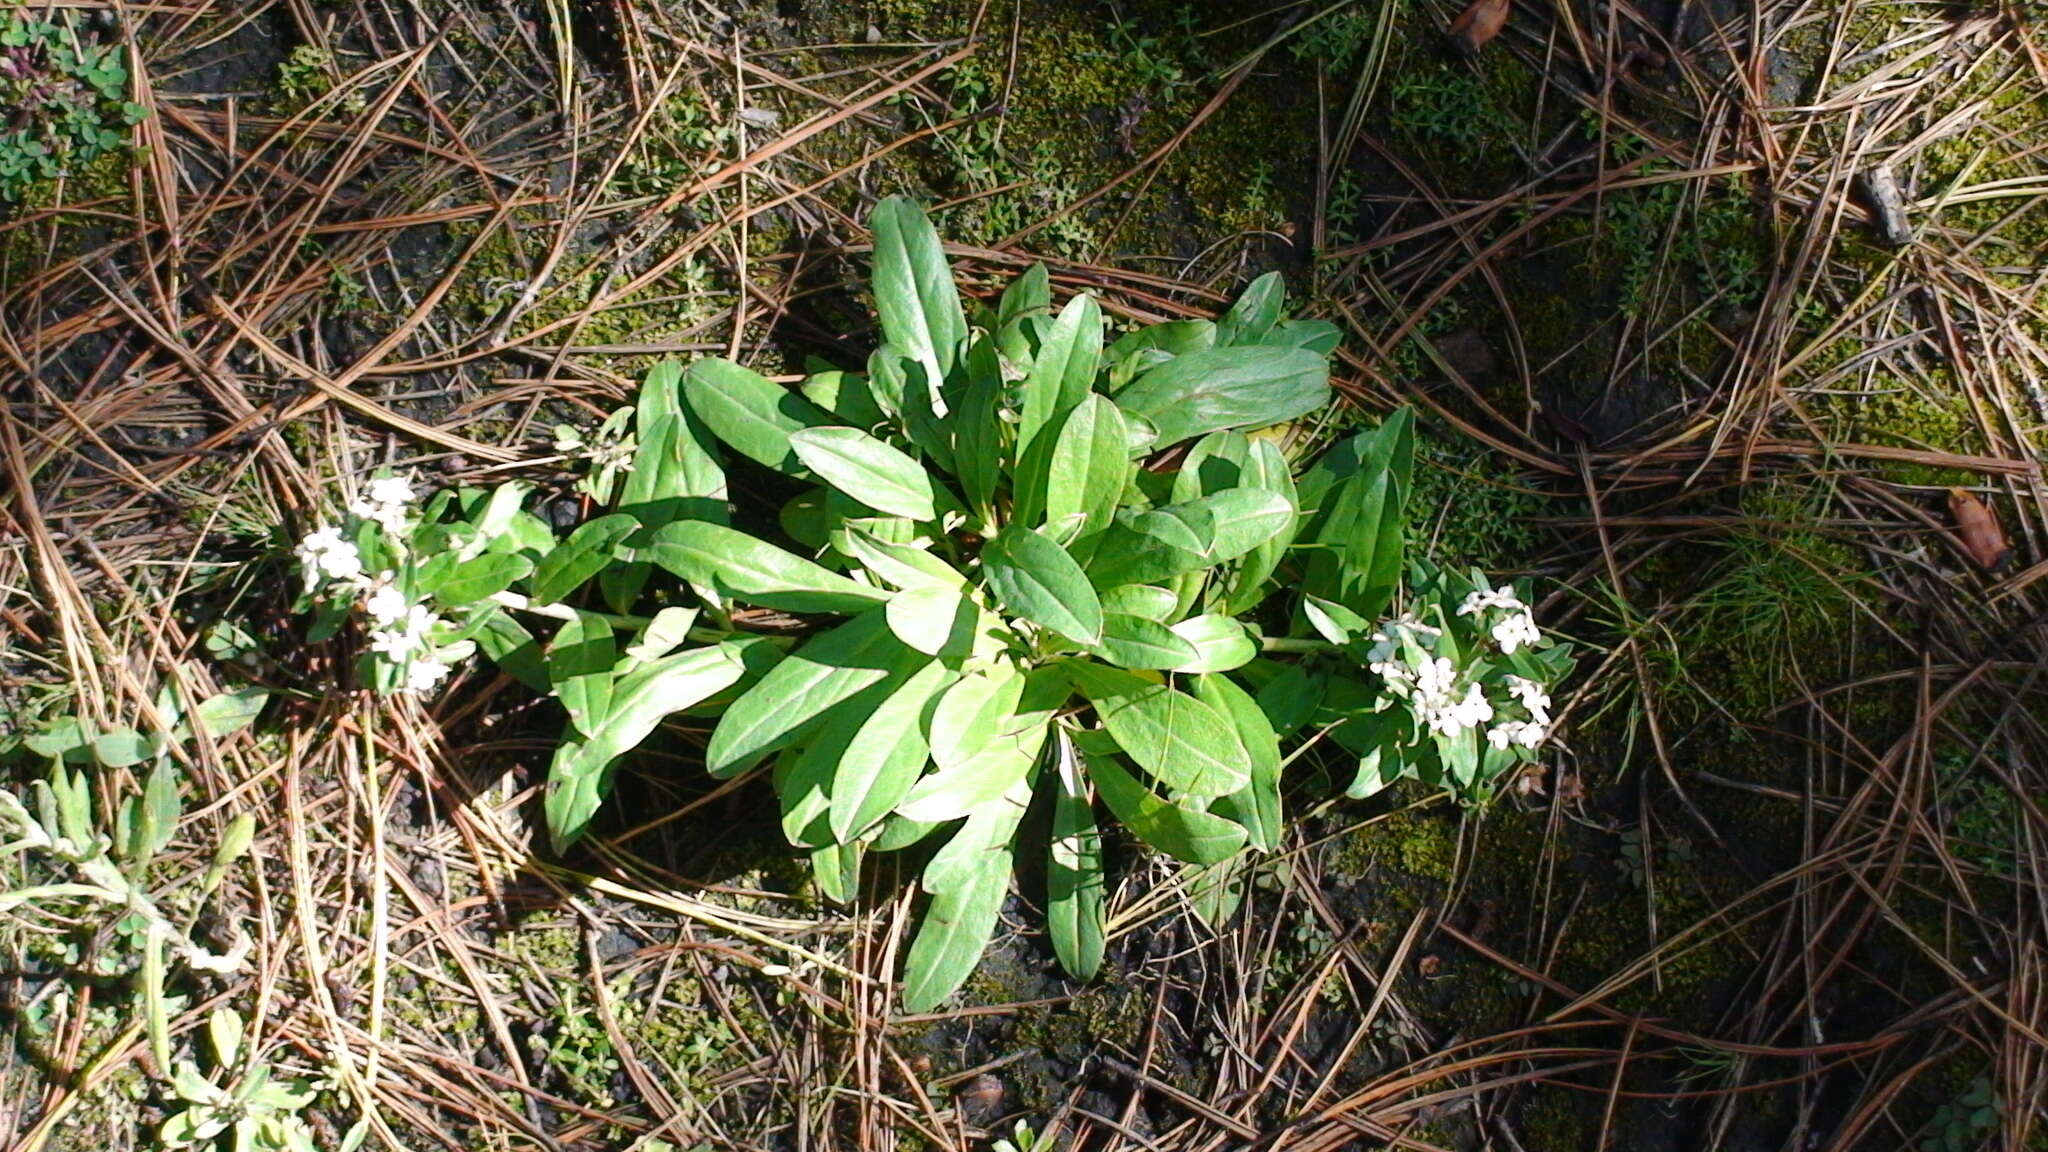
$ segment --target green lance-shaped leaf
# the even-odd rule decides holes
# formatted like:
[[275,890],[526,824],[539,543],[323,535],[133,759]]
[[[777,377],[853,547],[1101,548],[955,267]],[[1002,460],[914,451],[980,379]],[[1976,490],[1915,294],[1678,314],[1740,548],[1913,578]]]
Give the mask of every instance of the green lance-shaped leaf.
[[657,531],[651,544],[639,553],[693,585],[716,590],[721,596],[791,612],[858,612],[889,599],[887,591],[857,582],[736,529],[701,521],[678,521]]
[[671,654],[638,666],[613,683],[609,706],[602,724],[582,739],[566,741],[559,747],[550,770],[545,810],[551,839],[558,852],[582,835],[608,792],[611,773],[619,757],[637,747],[667,717],[703,702],[737,682],[746,669],[737,649],[722,645]]
[[1300,506],[1308,510],[1299,543],[1307,552],[1301,589],[1305,592],[1339,603],[1366,618],[1378,617],[1398,586],[1402,563],[1404,510],[1413,467],[1413,417],[1405,408],[1389,416],[1378,429],[1338,444],[1303,475],[1299,489]]
[[953,467],[969,506],[982,525],[993,520],[995,496],[1000,485],[1004,455],[1004,425],[1000,410],[1003,385],[999,365],[986,372],[978,363],[993,356],[986,340],[978,341],[969,361],[974,366],[949,422],[952,439]]
[[1286,531],[1293,522],[1295,512],[1282,495],[1261,489],[1233,488],[1183,503],[1120,516],[1097,550],[1088,574],[1097,587],[1107,588],[1136,583],[1153,583],[1237,558]]
[[800,384],[799,390],[806,398],[839,418],[843,423],[865,429],[873,429],[887,417],[874,399],[874,394],[864,375],[834,369],[813,373]]
[[[947,708],[949,700],[942,697],[932,717],[932,746],[939,769],[918,782],[896,810],[902,816],[926,823],[965,817],[999,801],[1019,781],[1029,776],[1043,748],[1053,716],[1071,696],[1071,688],[1058,668],[1046,666],[1022,677],[1023,685],[1012,706],[987,708],[970,701],[958,707],[977,716],[987,716],[988,738],[976,741],[965,734],[948,736],[947,726],[958,721],[942,722],[941,711]],[[1008,700],[1008,685],[998,688],[997,700]],[[955,746],[953,752],[942,751],[949,742]]]
[[1256,607],[1266,594],[1266,583],[1277,569],[1295,539],[1301,524],[1300,502],[1288,463],[1275,444],[1263,439],[1252,442],[1242,474],[1246,486],[1260,488],[1278,494],[1294,512],[1279,531],[1244,554],[1231,578],[1223,609],[1233,615],[1241,615]]
[[548,676],[577,729],[585,734],[597,731],[609,712],[617,653],[612,627],[602,617],[577,609],[573,618],[564,622],[547,650],[546,665]]
[[1319,410],[1330,401],[1327,359],[1304,349],[1255,346],[1218,347],[1184,354],[1146,370],[1114,397],[1121,408],[1150,422],[1157,432],[1157,444],[1162,447],[1224,428],[1255,429],[1283,423]]
[[968,580],[944,560],[915,545],[882,540],[858,527],[850,527],[844,534],[848,556],[884,582],[902,590],[931,585],[951,588],[964,592],[970,587]]
[[935,487],[923,466],[901,451],[858,429],[836,425],[801,429],[790,436],[790,444],[797,457],[818,476],[843,493],[877,511],[918,521],[936,519]]
[[828,844],[813,849],[810,856],[818,889],[828,899],[842,905],[852,903],[857,894],[861,860],[864,852],[864,844],[856,843]]
[[1077,690],[1088,699],[1110,735],[1130,758],[1178,796],[1205,798],[1226,795],[1243,788],[1249,777],[1251,763],[1229,723],[1209,706],[1189,694],[1139,676],[1086,661],[1071,661],[1064,665]]
[[982,623],[982,612],[961,589],[929,583],[899,592],[886,603],[885,611],[892,631],[907,645],[926,654],[943,658],[956,664],[970,655]]
[[1013,858],[1012,839],[1030,801],[1034,780],[1028,773],[998,800],[973,812],[934,855],[923,873],[922,886],[933,898],[906,956],[903,1001],[906,1011],[930,1011],[958,988],[975,967],[991,935],[1009,885]]
[[802,465],[790,445],[790,435],[805,428],[833,424],[831,416],[805,398],[740,365],[715,356],[692,363],[681,386],[687,408],[713,436],[738,453],[758,463],[790,475],[802,474]]
[[1069,736],[1062,730],[1055,736],[1055,763],[1059,776],[1053,802],[1053,825],[1047,865],[1048,925],[1054,949],[1064,968],[1077,978],[1090,979],[1100,967],[1105,947],[1105,882],[1100,838],[1085,770]]
[[1007,844],[990,850],[964,884],[933,895],[905,957],[903,1008],[912,1013],[932,1011],[958,988],[977,967],[991,937],[1009,886],[1013,852]]
[[1015,663],[1005,659],[962,676],[945,690],[928,721],[928,738],[932,760],[942,771],[974,757],[995,740],[1003,725],[1014,716],[1025,686],[1025,676]]
[[1256,700],[1227,676],[1210,674],[1193,676],[1194,695],[1229,720],[1250,764],[1249,778],[1243,789],[1215,801],[1210,808],[1211,813],[1234,820],[1246,828],[1251,844],[1263,851],[1277,851],[1282,831],[1280,781],[1282,766],[1277,735]]
[[1102,639],[1095,649],[1109,662],[1123,669],[1167,669],[1195,663],[1200,659],[1200,651],[1190,642],[1162,623],[1139,616],[1105,612]]
[[804,644],[777,664],[728,708],[712,735],[705,756],[707,769],[716,777],[729,777],[803,737],[829,708],[892,677],[906,676],[930,659],[905,645],[890,632],[883,611],[876,609],[861,614]]
[[1010,612],[1082,644],[1092,644],[1101,640],[1102,612],[1098,594],[1072,556],[1052,540],[1028,528],[1012,525],[987,544],[982,553],[982,562],[996,596]]
[[430,597],[449,607],[466,607],[505,590],[534,571],[535,565],[523,555],[486,553],[451,563],[430,587],[423,581],[417,591],[421,597]]
[[1285,284],[1279,272],[1270,272],[1256,279],[1217,323],[1217,341],[1219,345],[1257,344],[1266,342],[1266,338],[1281,317],[1285,298]]
[[534,568],[531,582],[532,600],[540,604],[558,603],[588,580],[613,563],[616,548],[641,527],[635,517],[622,513],[614,513],[594,519],[578,526],[567,539],[548,553]]
[[1169,670],[1186,673],[1209,673],[1229,671],[1241,667],[1256,658],[1260,649],[1259,642],[1242,623],[1232,617],[1218,614],[1203,614],[1173,624],[1170,631],[1195,649],[1194,659],[1171,666]]
[[1090,394],[1101,362],[1103,329],[1099,307],[1092,297],[1083,294],[1072,298],[1047,332],[1022,387],[1017,452],[1021,460],[1041,432]]
[[1113,612],[1138,616],[1162,623],[1169,622],[1178,606],[1178,597],[1173,590],[1149,584],[1121,584],[1103,590],[1100,595],[1105,614]]
[[1006,326],[1029,314],[1049,310],[1051,303],[1049,273],[1044,263],[1035,263],[1007,287],[1001,295],[998,310],[998,326]]
[[1182,320],[1147,326],[1122,336],[1111,345],[1105,357],[1113,365],[1121,365],[1146,353],[1156,353],[1163,360],[1213,348],[1216,342],[1216,324],[1206,320]]
[[956,674],[935,661],[909,677],[859,723],[855,734],[838,761],[829,783],[831,832],[840,843],[850,843],[889,813],[915,784],[929,756],[923,732],[926,714],[935,696]]
[[1078,523],[1075,535],[1085,537],[1108,526],[1135,467],[1128,445],[1128,426],[1114,403],[1091,392],[1057,417],[1055,426],[1040,436],[1018,465],[1014,521],[1033,527],[1043,522],[1063,532]]
[[701,519],[726,522],[727,481],[709,434],[689,411],[677,411],[640,428],[632,469],[621,484],[619,509],[633,516],[646,528],[653,529],[679,519]]
[[890,197],[876,206],[869,222],[875,238],[873,286],[884,338],[907,356],[926,367],[932,385],[943,383],[951,374],[960,343],[968,337],[964,311],[937,233],[921,207],[904,197]]
[[223,739],[253,722],[262,710],[269,697],[268,691],[255,687],[245,687],[208,697],[194,709],[195,730],[202,731],[213,739]]
[[1215,492],[1246,485],[1244,473],[1251,454],[1251,439],[1243,433],[1232,429],[1211,433],[1195,441],[1174,476],[1171,492],[1171,503],[1184,503]]
[[1115,761],[1115,757],[1088,757],[1088,771],[1104,803],[1125,827],[1147,844],[1177,859],[1200,865],[1215,864],[1235,854],[1246,843],[1246,830],[1235,822],[1192,807],[1170,803],[1153,793]]

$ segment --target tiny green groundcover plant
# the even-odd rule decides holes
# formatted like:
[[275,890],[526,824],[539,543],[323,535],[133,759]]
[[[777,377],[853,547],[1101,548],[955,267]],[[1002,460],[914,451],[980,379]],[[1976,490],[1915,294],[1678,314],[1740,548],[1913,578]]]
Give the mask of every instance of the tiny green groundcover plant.
[[143,119],[147,111],[128,99],[129,79],[122,48],[117,44],[95,44],[83,36],[68,12],[46,20],[39,5],[20,5],[0,12],[0,108],[8,109],[6,120],[0,123],[0,202],[19,201],[32,186],[82,169],[98,157],[126,146],[129,127]]
[[586,833],[620,758],[677,713],[714,722],[703,759],[716,778],[769,766],[788,840],[809,852],[822,891],[851,900],[864,855],[925,845],[926,912],[906,957],[904,1006],[932,1008],[970,974],[993,930],[1020,851],[1044,853],[1046,914],[1056,955],[1078,977],[1098,969],[1105,944],[1103,817],[1170,857],[1209,866],[1282,842],[1282,768],[1304,751],[1356,764],[1349,793],[1363,796],[1409,776],[1480,802],[1535,756],[1551,727],[1549,690],[1572,666],[1567,651],[1538,632],[1517,590],[1403,561],[1402,519],[1412,463],[1412,419],[1403,411],[1303,462],[1289,455],[1297,422],[1328,405],[1333,325],[1284,317],[1279,277],[1262,277],[1221,319],[1146,326],[1106,345],[1098,303],[1082,294],[1055,309],[1045,268],[1036,266],[969,319],[932,225],[914,204],[893,198],[875,209],[874,289],[883,340],[862,371],[818,370],[793,390],[722,358],[654,368],[632,407],[588,435],[564,428],[556,446],[589,465],[582,488],[605,512],[561,536],[528,505],[525,485],[441,492],[421,505],[408,479],[386,474],[299,547],[316,638],[363,619],[370,633],[360,672],[376,691],[428,693],[473,649],[564,705],[570,723],[551,766],[545,818],[558,850]]

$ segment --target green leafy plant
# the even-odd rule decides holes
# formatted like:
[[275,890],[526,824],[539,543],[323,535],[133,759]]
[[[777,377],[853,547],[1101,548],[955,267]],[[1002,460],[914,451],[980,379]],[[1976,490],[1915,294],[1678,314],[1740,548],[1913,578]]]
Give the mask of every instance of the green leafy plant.
[[[213,1147],[226,1136],[238,1152],[313,1152],[316,1147],[311,1129],[299,1113],[317,1097],[316,1085],[278,1078],[252,1047],[245,1051],[243,1019],[231,1009],[222,1008],[212,1012],[207,1025],[212,1075],[203,1072],[194,1060],[180,1060],[173,1074],[174,1092],[184,1106],[165,1121],[158,1135],[164,1147]],[[359,1128],[351,1132],[348,1146],[359,1146],[367,1129]],[[235,1072],[244,1055],[248,1058],[238,1077]]]
[[[338,528],[320,528],[300,546],[321,634],[360,610],[373,628],[363,675],[378,691],[430,691],[472,642],[564,705],[570,725],[551,765],[545,816],[558,849],[586,834],[619,759],[676,712],[717,717],[704,760],[717,778],[767,768],[789,840],[810,854],[822,892],[851,900],[864,856],[934,842],[920,879],[931,901],[906,957],[905,1007],[929,1009],[967,978],[995,926],[1019,851],[1043,852],[1052,947],[1073,974],[1093,974],[1105,948],[1104,813],[1144,844],[1200,868],[1280,844],[1283,747],[1356,761],[1360,795],[1408,773],[1481,800],[1549,734],[1547,688],[1570,666],[1510,589],[1419,568],[1409,609],[1387,619],[1404,580],[1403,511],[1412,472],[1413,420],[1403,411],[1300,466],[1285,450],[1294,423],[1328,404],[1332,324],[1285,318],[1280,278],[1264,276],[1220,319],[1156,324],[1107,343],[1099,305],[1083,294],[1055,309],[1046,269],[1035,267],[970,319],[928,219],[909,201],[887,200],[875,210],[875,298],[884,340],[861,372],[819,369],[793,390],[722,358],[652,370],[631,409],[592,438],[562,433],[564,448],[591,451],[592,497],[614,508],[559,538],[513,487],[439,494],[415,516],[409,483],[377,478]],[[1049,838],[1030,843],[1023,816],[1036,805],[1048,812]],[[557,625],[544,645],[519,620],[536,615]]]
[[76,23],[68,13],[51,22],[20,6],[0,14],[0,106],[10,110],[0,137],[0,200],[19,201],[33,186],[79,170],[102,155],[119,149],[126,143],[125,129],[141,120],[146,111],[128,99],[128,74],[120,45],[95,45],[80,36]]
[[1994,1094],[1988,1076],[1978,1076],[1956,1100],[1942,1104],[1937,1108],[1919,1145],[1922,1152],[1963,1152],[1981,1146],[1998,1131],[2004,1105]]

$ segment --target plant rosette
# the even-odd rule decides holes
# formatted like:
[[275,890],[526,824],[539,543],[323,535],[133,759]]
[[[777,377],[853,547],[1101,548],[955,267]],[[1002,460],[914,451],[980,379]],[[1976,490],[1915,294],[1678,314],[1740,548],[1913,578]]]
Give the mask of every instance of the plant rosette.
[[[588,437],[561,429],[557,446],[588,461],[609,510],[558,538],[513,485],[438,495],[418,517],[362,512],[301,548],[315,606],[333,627],[355,612],[396,640],[372,641],[366,672],[380,692],[410,685],[409,659],[446,663],[471,639],[514,676],[561,699],[570,723],[550,768],[546,823],[557,850],[587,833],[621,757],[679,712],[713,722],[704,763],[720,779],[761,770],[773,781],[783,832],[810,856],[823,893],[852,900],[866,855],[925,845],[926,912],[906,955],[904,1007],[928,1010],[966,980],[994,930],[1019,852],[1042,853],[1051,945],[1070,973],[1092,975],[1106,947],[1105,822],[1191,866],[1211,866],[1282,843],[1282,767],[1301,754],[1355,760],[1364,790],[1412,774],[1477,801],[1550,735],[1549,692],[1571,660],[1536,631],[1517,593],[1417,568],[1399,615],[1414,422],[1405,410],[1305,460],[1297,423],[1329,406],[1333,324],[1287,317],[1278,274],[1259,278],[1221,318],[1152,324],[1109,342],[1098,302],[1081,294],[1055,308],[1048,271],[1037,265],[970,316],[928,218],[911,202],[891,198],[875,209],[874,293],[883,341],[859,372],[819,365],[793,389],[723,358],[654,367],[633,404]],[[522,620],[553,627],[542,642]]]

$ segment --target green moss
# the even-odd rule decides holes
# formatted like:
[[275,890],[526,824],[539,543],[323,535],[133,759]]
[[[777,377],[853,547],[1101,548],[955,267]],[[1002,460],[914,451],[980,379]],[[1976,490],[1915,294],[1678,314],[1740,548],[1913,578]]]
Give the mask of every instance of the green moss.
[[1330,865],[1341,876],[1362,876],[1375,866],[1385,866],[1412,877],[1449,883],[1453,878],[1458,854],[1456,821],[1442,809],[1404,809],[1351,832],[1338,844]]
[[[710,266],[688,260],[665,280],[633,294],[625,301],[592,314],[575,333],[577,344],[586,346],[646,343],[692,329],[722,312],[728,298],[714,286]],[[555,224],[537,210],[526,210],[482,241],[448,298],[450,305],[474,324],[487,325],[525,294],[531,277],[541,266],[545,255],[527,230],[550,234]],[[625,280],[600,253],[575,256],[557,265],[547,283],[520,317],[516,330],[528,333],[581,313],[597,297]],[[481,229],[475,221],[458,221],[447,226],[450,239],[465,249]],[[569,338],[566,325],[553,338]]]
[[1457,569],[1478,566],[1493,571],[1523,567],[1532,557],[1539,541],[1536,517],[1559,514],[1552,497],[1528,486],[1528,481],[1515,473],[1502,456],[1470,441],[1448,435],[1426,423],[1418,432],[1413,486],[1408,507],[1410,544],[1441,566]]
[[1547,1085],[1537,1085],[1531,1089],[1528,1100],[1521,1108],[1518,1125],[1522,1146],[1529,1149],[1564,1150],[1591,1147],[1597,1138],[1599,1129],[1597,1117],[1588,1115],[1582,1107],[1582,1094],[1563,1088]]

